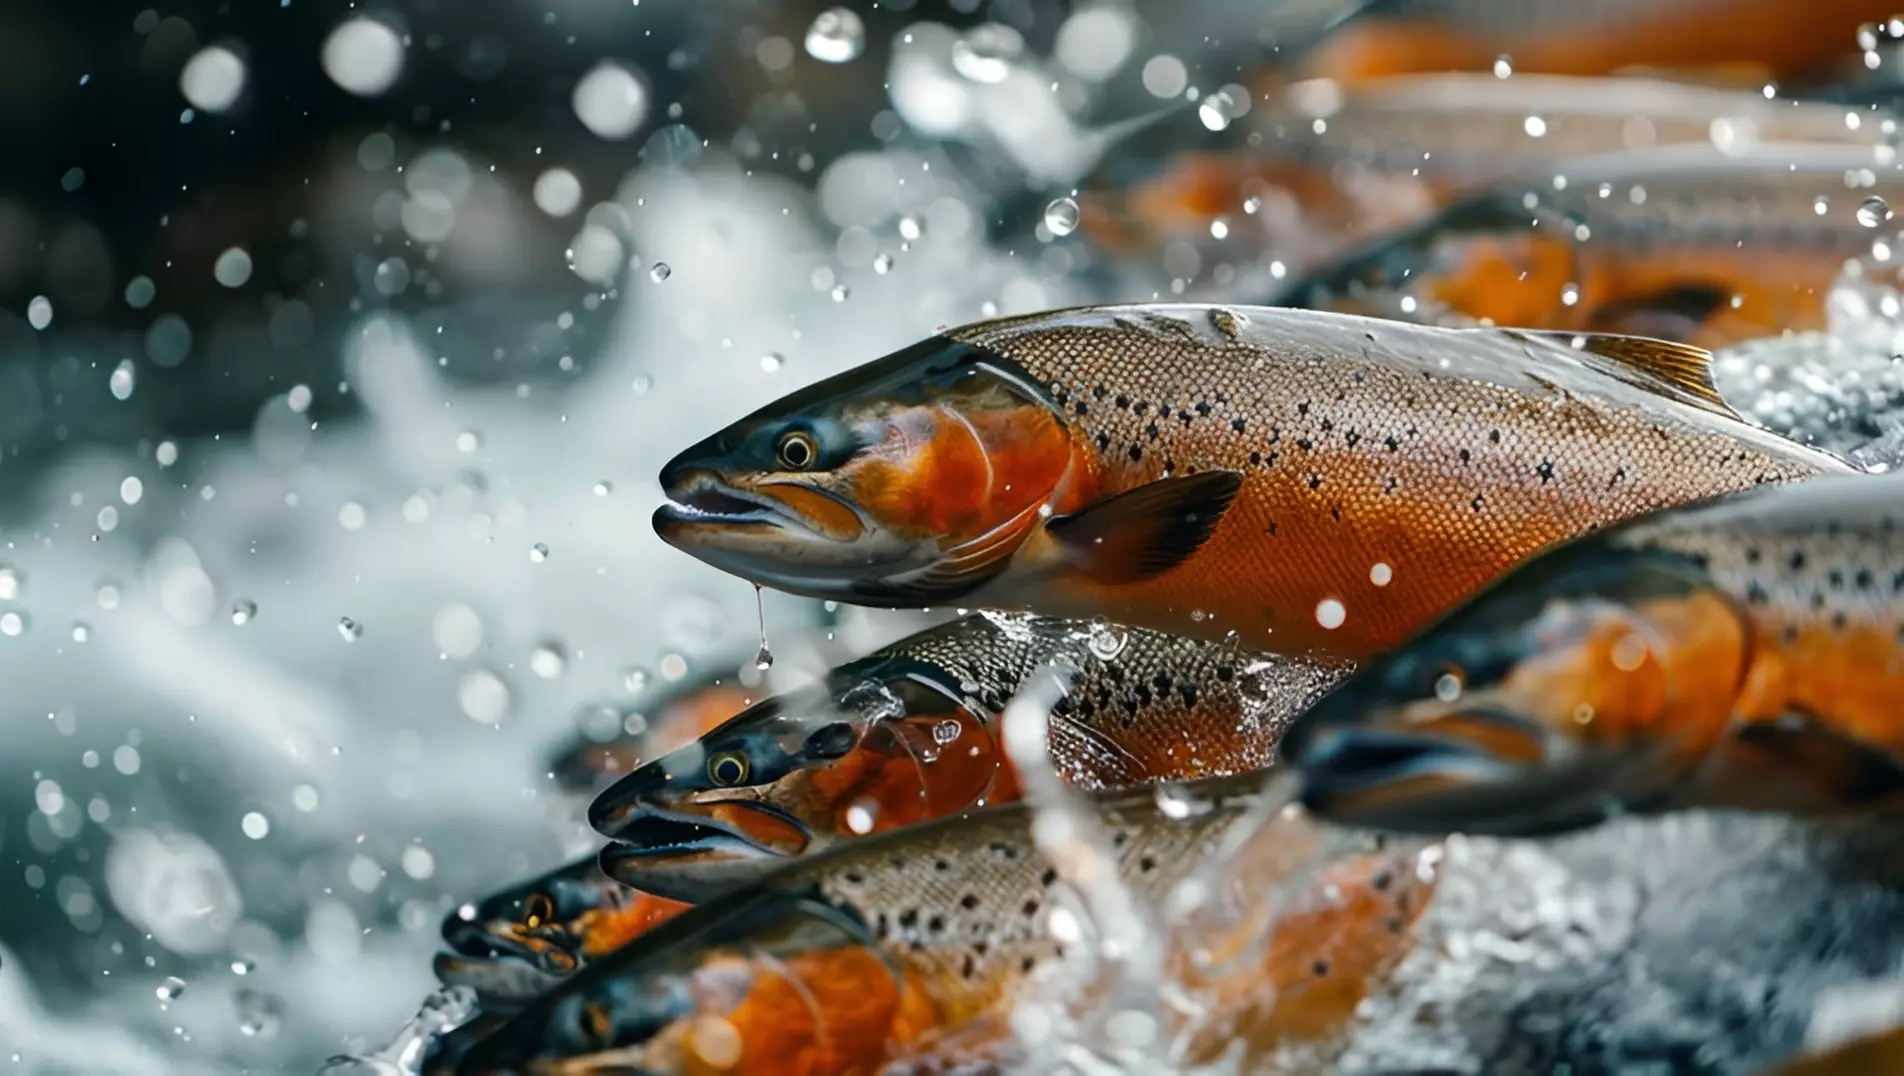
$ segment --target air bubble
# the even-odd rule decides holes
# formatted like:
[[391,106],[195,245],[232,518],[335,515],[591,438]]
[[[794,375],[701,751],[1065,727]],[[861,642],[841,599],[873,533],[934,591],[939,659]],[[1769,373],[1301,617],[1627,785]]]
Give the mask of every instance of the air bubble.
[[671,267],[666,262],[655,262],[649,272],[649,276],[652,281],[658,283],[668,280],[672,273]]
[[1856,214],[1858,222],[1864,227],[1875,228],[1890,220],[1893,214],[1887,202],[1882,197],[1872,196],[1861,201]]

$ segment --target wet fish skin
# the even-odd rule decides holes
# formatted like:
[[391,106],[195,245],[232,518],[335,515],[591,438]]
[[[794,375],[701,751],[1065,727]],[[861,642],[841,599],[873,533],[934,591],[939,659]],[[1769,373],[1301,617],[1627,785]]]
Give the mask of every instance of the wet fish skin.
[[460,909],[446,916],[440,932],[452,951],[436,958],[436,972],[445,985],[465,984],[475,988],[490,1008],[518,1005],[559,978],[616,949],[636,935],[687,907],[683,904],[632,890],[601,873],[595,855],[590,855],[484,899],[466,919]]
[[[1339,678],[1341,666],[1265,656],[1232,646],[1107,625],[1096,626],[1017,614],[976,614],[913,635],[832,671],[819,687],[763,701],[708,733],[698,743],[645,765],[598,796],[589,816],[598,830],[618,843],[604,853],[604,868],[631,886],[684,899],[702,899],[717,889],[758,879],[790,855],[809,855],[867,835],[1020,797],[1016,775],[1000,744],[999,723],[1005,704],[1029,676],[1053,660],[1074,670],[1068,694],[1054,709],[1049,742],[1053,766],[1076,787],[1096,789],[1253,771],[1273,763],[1275,743],[1287,721]],[[682,820],[711,830],[705,841],[681,841]]]
[[[1418,226],[1375,240],[1272,296],[1272,303],[1444,324],[1498,324],[1573,332],[1637,333],[1715,348],[1761,337],[1826,328],[1826,297],[1848,262],[1870,254],[1873,235],[1860,207],[1867,198],[1904,199],[1904,175],[1862,146],[1814,144],[1765,144],[1738,150],[1685,146],[1573,161],[1558,169],[1568,180],[1557,188],[1551,174],[1517,179],[1453,204]],[[1847,177],[1864,173],[1872,184],[1852,186]]]
[[[694,1071],[711,1048],[737,1072],[769,1055],[795,1073],[864,1072],[886,1061],[926,1058],[950,1048],[983,1054],[1006,1044],[971,1042],[960,1030],[985,1030],[1033,970],[1063,953],[1042,920],[1059,883],[1031,843],[1029,810],[1012,804],[883,834],[791,863],[759,884],[700,905],[552,990],[470,1054],[460,1072],[605,1072],[619,1065],[657,1074]],[[1250,847],[1302,862],[1322,846],[1340,850],[1345,870],[1324,875],[1319,887],[1349,885],[1371,898],[1338,905],[1296,903],[1288,931],[1275,935],[1261,979],[1230,979],[1231,1028],[1269,1038],[1327,1035],[1353,1012],[1354,1001],[1409,948],[1410,926],[1432,890],[1433,877],[1402,869],[1413,853],[1373,851],[1364,839],[1329,836],[1294,814],[1271,824],[1289,827]],[[1203,810],[1181,819],[1167,817],[1150,792],[1101,794],[1098,816],[1114,834],[1123,878],[1140,900],[1157,901],[1258,805],[1260,778],[1216,778],[1187,786]],[[1334,986],[1349,975],[1359,984],[1343,995]]]
[[1410,71],[1490,70],[1498,57],[1510,56],[1515,71],[1560,74],[1608,74],[1638,68],[1729,73],[1747,86],[1811,75],[1851,54],[1855,31],[1863,23],[1887,19],[1892,13],[1881,0],[1572,0],[1375,0],[1336,7],[1334,27],[1300,63],[1305,73],[1351,81]]
[[1558,548],[1513,571],[1391,656],[1359,671],[1292,726],[1281,751],[1303,773],[1307,806],[1338,821],[1412,831],[1538,834],[1591,825],[1614,813],[1698,806],[1812,813],[1889,809],[1904,790],[1904,727],[1894,702],[1904,695],[1904,475],[1829,478],[1737,495],[1656,514]]
[[[1168,304],[1067,309],[964,326],[798,392],[680,454],[664,471],[660,536],[705,561],[763,585],[865,605],[924,606],[958,603],[1116,622],[1220,641],[1233,630],[1244,646],[1355,659],[1396,644],[1466,593],[1541,546],[1655,507],[1766,483],[1850,470],[1843,462],[1749,427],[1698,395],[1601,353],[1621,341],[1558,341],[1509,330],[1446,330],[1308,311]],[[778,441],[825,436],[800,471],[761,461]],[[1343,608],[1341,624],[1318,621],[1328,602]]]
[[1827,1049],[1811,1052],[1764,1070],[1759,1076],[1867,1076],[1904,1070],[1904,1026],[1866,1035]]

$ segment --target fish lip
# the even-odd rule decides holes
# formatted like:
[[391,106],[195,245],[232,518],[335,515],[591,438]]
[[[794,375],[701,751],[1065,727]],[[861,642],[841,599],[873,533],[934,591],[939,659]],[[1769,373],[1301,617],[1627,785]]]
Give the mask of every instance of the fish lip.
[[523,984],[531,982],[544,989],[560,981],[561,977],[544,970],[529,960],[513,955],[499,955],[491,957],[476,957],[461,953],[439,953],[433,958],[432,969],[442,983],[451,986],[467,986],[494,1000],[526,1001],[536,995],[536,985],[524,989]]
[[441,933],[446,944],[459,956],[475,960],[511,958],[534,962],[535,953],[516,938],[488,929],[482,920],[468,920],[454,919],[445,924]]
[[678,827],[690,827],[708,832],[696,840],[717,836],[737,840],[764,854],[781,858],[792,857],[759,841],[743,831],[697,808],[736,807],[762,814],[795,827],[810,842],[812,838],[811,828],[786,810],[760,800],[741,798],[694,800],[683,798],[677,802],[669,803],[642,796],[634,800],[622,822],[609,837],[630,856],[658,858],[693,850],[692,842],[644,840],[641,828],[646,828],[649,834],[665,835],[673,828],[679,836]]
[[[683,812],[673,812],[642,802],[621,833],[640,823],[646,839],[636,843],[620,836],[603,848],[598,859],[604,873],[618,881],[663,899],[697,903],[742,882],[749,881],[796,857],[763,845],[718,820]],[[811,831],[775,808],[747,803],[751,807],[798,824],[811,849]],[[709,853],[718,853],[720,857],[709,862]]]
[[[724,481],[713,470],[695,469],[669,482],[663,487],[668,500],[657,511],[653,520],[657,530],[665,539],[676,525],[703,526],[725,526],[764,524],[786,529],[795,528],[817,536],[824,537],[811,523],[783,502],[769,496],[736,487]],[[802,485],[803,489],[829,497],[864,518],[858,509],[828,491]]]

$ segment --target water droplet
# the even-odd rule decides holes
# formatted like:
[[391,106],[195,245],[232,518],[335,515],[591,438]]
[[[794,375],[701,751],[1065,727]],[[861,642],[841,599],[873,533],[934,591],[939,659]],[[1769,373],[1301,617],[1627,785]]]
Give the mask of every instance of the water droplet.
[[35,330],[43,330],[51,324],[53,317],[53,307],[51,301],[44,295],[34,297],[28,302],[27,313],[29,323]]
[[265,1039],[275,1037],[281,1029],[283,1020],[283,1003],[274,996],[250,989],[240,989],[233,993],[232,998],[235,1011],[238,1017],[240,1031],[243,1035]]
[[655,262],[649,272],[650,279],[657,283],[668,280],[672,273],[671,267],[666,262]]
[[162,1002],[168,1003],[177,999],[184,993],[187,985],[184,980],[175,976],[168,977],[156,988],[155,993],[158,999]]
[[572,108],[582,124],[599,137],[611,140],[625,139],[634,133],[644,120],[648,104],[647,93],[641,80],[633,70],[613,61],[603,61],[578,80],[572,96]]
[[180,75],[180,89],[183,96],[197,109],[213,113],[223,112],[233,105],[242,91],[246,78],[246,69],[243,61],[229,49],[222,46],[211,46],[200,51],[187,62]]
[[763,371],[771,373],[780,370],[784,364],[784,356],[777,352],[770,352],[760,358],[760,366]]
[[1226,91],[1219,91],[1205,96],[1199,105],[1199,117],[1205,127],[1212,131],[1222,131],[1231,125],[1238,113],[1237,101]]
[[375,19],[359,16],[345,21],[332,31],[322,47],[321,62],[326,74],[339,86],[348,92],[361,96],[374,96],[387,90],[396,80],[404,61],[404,45],[397,32],[388,25]]
[[1104,621],[1093,621],[1091,625],[1088,646],[1093,655],[1106,662],[1115,660],[1128,643],[1128,633]]
[[247,283],[253,273],[253,262],[248,252],[239,246],[226,249],[220,254],[214,263],[213,274],[217,282],[227,288],[238,288]]
[[90,626],[82,621],[78,621],[73,624],[71,636],[75,643],[84,643],[90,640]]
[[109,388],[114,398],[123,401],[129,399],[135,389],[135,369],[130,359],[120,361],[109,378]]
[[562,675],[566,668],[567,658],[565,650],[559,642],[547,641],[538,646],[530,655],[530,669],[538,676],[545,679],[554,679]]
[[1464,683],[1462,678],[1455,670],[1443,674],[1436,679],[1434,686],[1434,692],[1437,699],[1445,703],[1451,703],[1459,699],[1464,689]]
[[583,195],[579,178],[568,169],[558,167],[546,170],[538,176],[532,187],[532,197],[537,207],[551,217],[562,218],[571,215],[579,206]]
[[1023,53],[1024,39],[1014,28],[997,23],[987,23],[970,30],[953,45],[951,56],[953,67],[962,75],[975,82],[996,83],[1004,80],[1010,72],[1012,63]]
[[851,294],[849,286],[843,283],[835,284],[829,293],[833,301],[838,302],[844,302]]
[[821,12],[810,25],[805,36],[805,48],[811,57],[827,63],[845,63],[857,58],[863,51],[865,40],[864,23],[856,13],[846,7],[837,7]]
[[0,566],[0,601],[16,601],[20,599],[24,591],[26,579],[24,573],[12,566]]
[[922,221],[913,216],[907,215],[899,218],[897,224],[898,231],[902,238],[908,241],[915,241],[921,238],[924,232]]
[[347,642],[354,642],[361,638],[363,630],[360,624],[348,617],[341,617],[338,623],[338,630],[343,639]]
[[756,586],[757,619],[759,631],[759,646],[754,659],[754,668],[758,671],[765,671],[771,668],[774,660],[769,644],[765,627],[764,614],[764,593],[761,587]]
[[1316,622],[1326,630],[1333,630],[1342,626],[1346,619],[1346,607],[1339,599],[1327,598],[1318,603],[1315,612]]
[[1371,567],[1370,576],[1371,583],[1378,587],[1387,585],[1392,581],[1393,575],[1392,567],[1384,562],[1378,562]]
[[270,822],[262,813],[254,811],[245,814],[241,820],[241,828],[245,836],[253,840],[261,840],[270,834]]
[[1512,77],[1513,69],[1511,57],[1504,55],[1499,55],[1493,63],[1493,74],[1499,79],[1506,79]]
[[947,719],[939,722],[933,726],[933,738],[936,743],[942,746],[950,745],[958,740],[962,733],[962,726],[959,721]]
[[1174,820],[1181,820],[1207,813],[1215,806],[1212,802],[1198,798],[1181,785],[1167,782],[1155,786],[1154,799],[1159,809],[1165,816]]
[[630,693],[637,693],[643,690],[649,682],[650,675],[646,669],[639,667],[630,667],[623,672],[622,679],[624,690]]
[[248,957],[237,957],[230,962],[230,968],[233,974],[241,977],[249,974],[257,968],[256,961]]
[[857,835],[863,835],[872,831],[877,821],[877,805],[869,800],[861,800],[848,807],[845,816],[846,825],[850,831]]
[[26,615],[20,612],[10,610],[4,613],[0,613],[0,635],[11,637],[22,636],[30,625]]
[[1876,196],[1871,196],[1861,202],[1856,213],[1857,219],[1862,226],[1869,228],[1875,228],[1892,218],[1892,211],[1885,200]]
[[1043,219],[1046,226],[1055,236],[1063,237],[1072,233],[1079,225],[1080,213],[1078,203],[1070,197],[1061,197],[1050,202],[1045,209]]
[[611,482],[604,480],[595,483],[593,487],[594,494],[599,497],[607,497],[613,490],[613,486]]
[[1528,116],[1524,123],[1524,130],[1529,137],[1539,138],[1544,136],[1547,131],[1547,125],[1543,118],[1536,116]]
[[875,257],[872,266],[875,272],[880,275],[888,274],[894,266],[894,258],[889,253],[881,253]]
[[458,704],[469,718],[487,724],[498,724],[506,717],[512,701],[510,687],[495,673],[483,667],[467,671],[458,683]]

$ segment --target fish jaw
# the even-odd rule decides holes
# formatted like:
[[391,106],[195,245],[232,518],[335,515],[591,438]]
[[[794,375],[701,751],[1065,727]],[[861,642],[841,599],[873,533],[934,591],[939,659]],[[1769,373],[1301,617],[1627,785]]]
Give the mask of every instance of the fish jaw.
[[510,956],[475,958],[459,954],[440,953],[434,958],[433,967],[439,981],[446,986],[466,986],[476,991],[485,1009],[509,1009],[525,1004],[560,980],[561,976],[544,970],[521,958]]
[[1560,572],[1536,559],[1388,658],[1357,673],[1294,724],[1281,745],[1282,758],[1302,772],[1304,806],[1334,821],[1409,832],[1538,836],[1589,826],[1618,813],[1659,809],[1698,795],[1697,777],[1725,740],[1750,649],[1746,628],[1736,609],[1672,559],[1610,558],[1587,546],[1583,557],[1562,551]]
[[603,871],[616,880],[658,897],[693,903],[734,886],[751,883],[781,864],[806,852],[813,843],[811,832],[802,822],[764,803],[742,799],[719,799],[711,797],[672,797],[668,803],[640,802],[628,811],[611,844],[602,850],[600,861]]

